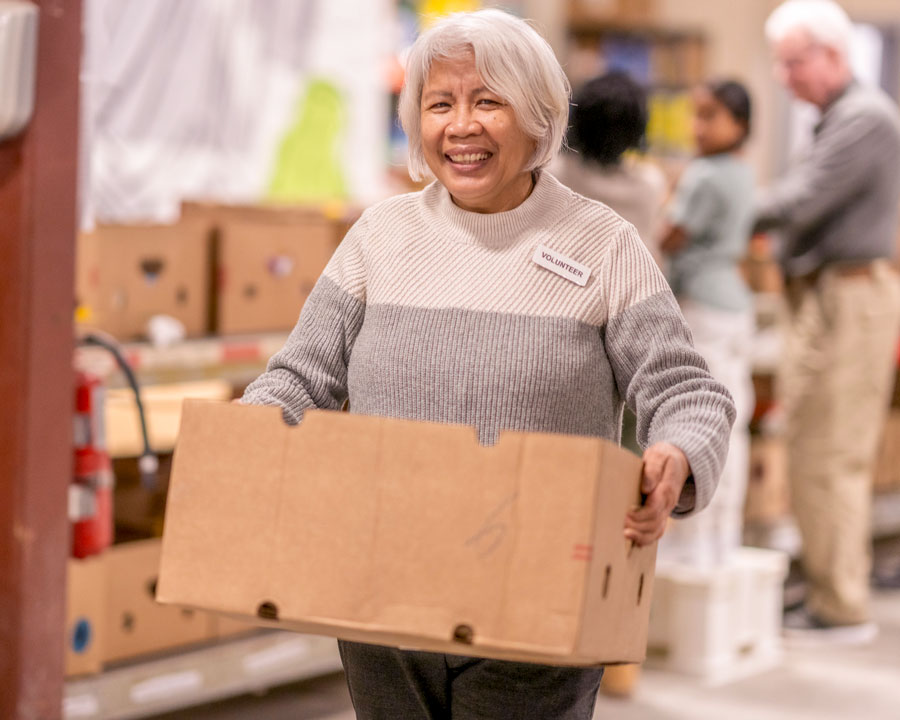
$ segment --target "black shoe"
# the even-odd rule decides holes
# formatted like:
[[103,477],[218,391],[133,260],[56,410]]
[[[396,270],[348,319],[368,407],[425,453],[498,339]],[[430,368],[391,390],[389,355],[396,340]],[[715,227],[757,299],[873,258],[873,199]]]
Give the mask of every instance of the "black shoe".
[[783,625],[783,634],[787,642],[793,647],[816,647],[826,645],[863,645],[872,642],[878,634],[878,626],[872,622],[867,622],[852,624],[835,624],[829,623],[814,615],[804,608],[785,613]]
[[879,589],[896,590],[900,590],[900,562],[893,567],[875,568],[872,577],[872,586]]

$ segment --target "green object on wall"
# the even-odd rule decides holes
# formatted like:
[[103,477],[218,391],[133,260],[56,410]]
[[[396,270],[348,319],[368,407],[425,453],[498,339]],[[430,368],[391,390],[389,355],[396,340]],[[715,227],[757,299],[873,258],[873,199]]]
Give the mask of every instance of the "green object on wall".
[[344,119],[344,103],[338,89],[326,80],[312,79],[296,108],[295,118],[279,146],[273,176],[269,185],[268,198],[285,202],[317,202],[345,199],[346,187],[340,163],[339,145]]

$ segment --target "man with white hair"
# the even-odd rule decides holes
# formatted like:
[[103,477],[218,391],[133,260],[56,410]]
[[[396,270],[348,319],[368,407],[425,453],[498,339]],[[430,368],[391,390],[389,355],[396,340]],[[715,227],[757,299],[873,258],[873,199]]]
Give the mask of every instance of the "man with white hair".
[[853,77],[848,57],[853,25],[842,8],[830,0],[788,0],[771,14],[765,30],[774,52],[778,77],[796,98],[816,105],[822,113],[807,157],[757,200],[757,230],[779,229],[784,238],[782,262],[787,278],[791,322],[780,388],[786,418],[793,505],[803,541],[802,559],[809,588],[804,608],[785,616],[785,634],[847,642],[867,642],[878,632],[869,615],[870,514],[873,465],[892,386],[894,362],[900,328],[900,282],[888,261],[895,256],[900,198],[900,119],[895,104],[880,90],[859,84]]

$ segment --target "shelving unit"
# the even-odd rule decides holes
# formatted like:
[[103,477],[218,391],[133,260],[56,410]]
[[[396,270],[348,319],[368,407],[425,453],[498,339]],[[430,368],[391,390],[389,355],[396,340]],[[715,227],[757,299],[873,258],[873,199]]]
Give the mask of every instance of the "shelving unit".
[[342,668],[334,639],[277,631],[261,631],[254,635],[155,659],[123,665],[96,675],[70,680],[66,683],[63,710],[65,720],[120,720],[144,717],[265,689],[338,671]]
[[[132,366],[142,384],[161,384],[206,379],[226,379],[237,386],[248,382],[263,370],[269,357],[282,347],[288,336],[287,332],[234,336],[213,336],[186,340],[167,347],[157,347],[145,342],[126,343],[122,345],[123,354]],[[124,380],[116,368],[114,361],[106,351],[93,347],[79,347],[76,351],[76,363],[108,381],[110,387],[124,386]]]
[[577,87],[591,77],[612,70],[623,70],[648,89],[649,119],[647,134],[649,152],[663,160],[682,158],[690,154],[692,147],[690,128],[690,89],[705,78],[706,39],[699,31],[665,29],[648,24],[634,23],[623,24],[574,17],[569,23],[567,31],[568,55],[567,69],[573,86]]

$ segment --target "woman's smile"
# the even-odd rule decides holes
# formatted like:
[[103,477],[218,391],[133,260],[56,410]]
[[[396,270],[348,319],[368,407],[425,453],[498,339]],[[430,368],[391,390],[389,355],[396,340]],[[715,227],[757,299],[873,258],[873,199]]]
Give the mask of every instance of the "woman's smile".
[[531,190],[531,173],[525,169],[535,149],[535,142],[521,130],[512,107],[495,93],[488,90],[478,73],[472,53],[465,53],[457,58],[434,61],[423,89],[421,107],[422,142],[425,159],[433,174],[449,191],[455,203],[464,209],[479,212],[498,212],[514,208],[527,198]]

